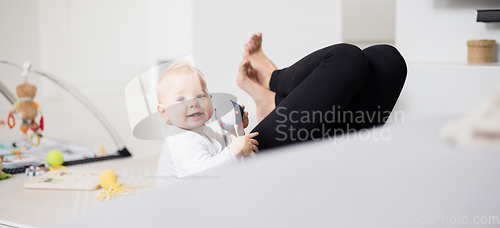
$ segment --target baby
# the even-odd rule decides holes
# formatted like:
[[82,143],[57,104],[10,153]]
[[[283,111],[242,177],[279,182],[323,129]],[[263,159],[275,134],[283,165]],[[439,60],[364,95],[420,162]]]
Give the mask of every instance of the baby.
[[[183,177],[195,174],[202,175],[214,170],[236,163],[243,155],[256,155],[258,143],[253,137],[258,136],[257,132],[238,137],[231,134],[226,143],[223,135],[213,130],[204,124],[213,116],[213,105],[202,73],[187,60],[179,60],[172,64],[160,77],[157,83],[157,90],[158,102],[157,109],[161,118],[170,126],[162,148],[157,170],[157,177]],[[248,126],[248,113],[244,111],[244,127]]]

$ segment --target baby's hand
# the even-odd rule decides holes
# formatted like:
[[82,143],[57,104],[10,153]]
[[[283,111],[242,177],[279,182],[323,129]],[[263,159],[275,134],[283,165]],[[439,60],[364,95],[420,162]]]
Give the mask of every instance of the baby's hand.
[[232,141],[228,146],[228,147],[235,155],[238,159],[246,155],[248,155],[255,156],[255,152],[258,152],[258,147],[257,147],[259,144],[257,140],[253,139],[252,138],[258,135],[258,132],[254,132],[243,136],[237,137],[233,135],[230,136]]
[[242,109],[244,112],[243,118],[242,120],[244,128],[246,128],[249,124],[248,112],[244,111],[245,107],[244,105],[241,105]]

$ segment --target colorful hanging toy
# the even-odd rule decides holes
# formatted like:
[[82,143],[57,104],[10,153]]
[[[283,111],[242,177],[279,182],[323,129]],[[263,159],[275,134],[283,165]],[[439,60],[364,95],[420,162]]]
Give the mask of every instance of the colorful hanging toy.
[[[35,122],[35,117],[40,113],[39,106],[33,99],[35,97],[37,88],[36,86],[29,84],[26,81],[22,84],[17,86],[16,89],[17,95],[19,96],[19,100],[15,102],[12,111],[9,113],[7,123],[11,130],[14,127],[16,123],[14,115],[16,114],[20,114],[22,119],[22,123],[20,129],[23,133],[23,137],[27,139],[27,132],[30,128],[34,133],[31,137],[30,140],[34,146],[38,146],[40,139],[41,135],[40,130],[44,131],[43,130],[44,126],[43,120],[43,116],[41,116],[40,125]],[[33,143],[33,138],[36,137],[36,143]]]

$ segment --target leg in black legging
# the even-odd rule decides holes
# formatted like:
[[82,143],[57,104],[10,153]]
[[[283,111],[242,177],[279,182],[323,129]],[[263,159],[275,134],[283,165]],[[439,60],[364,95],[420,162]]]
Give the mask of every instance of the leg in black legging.
[[[260,150],[307,140],[317,140],[329,134],[333,134],[332,129],[359,129],[379,125],[384,118],[377,118],[373,120],[358,123],[352,120],[361,120],[355,115],[351,119],[344,119],[339,123],[331,123],[331,120],[339,120],[337,113],[349,111],[356,115],[356,111],[364,111],[371,115],[373,111],[378,111],[384,114],[384,110],[391,111],[400,92],[406,76],[406,64],[397,50],[387,45],[373,46],[362,51],[357,47],[346,44],[339,44],[327,47],[312,53],[288,68],[274,71],[271,78],[270,85],[271,90],[276,92],[276,108],[254,128],[253,132],[260,132],[256,139],[260,142]],[[327,111],[330,111],[329,122],[325,121]]]
[[399,96],[405,82],[407,73],[407,68],[404,59],[395,47],[387,45],[376,45],[364,49],[363,52],[367,58],[369,63],[369,75],[359,91],[343,111],[346,117],[342,122],[334,125],[334,129],[340,129],[344,132],[348,132],[352,129],[357,130],[383,125],[389,116]]
[[369,64],[363,52],[356,46],[345,44],[338,44],[321,49],[310,54],[288,68],[274,71],[271,78],[270,85],[271,90],[276,92],[276,96],[284,98],[269,115],[260,122],[251,132],[260,132],[256,139],[259,141],[259,150],[311,139],[321,139],[323,135],[323,128],[330,128],[332,124],[323,121],[299,119],[305,113],[313,114],[314,110],[322,115],[328,110],[332,110],[333,106],[345,107],[352,99],[361,87],[368,74]]

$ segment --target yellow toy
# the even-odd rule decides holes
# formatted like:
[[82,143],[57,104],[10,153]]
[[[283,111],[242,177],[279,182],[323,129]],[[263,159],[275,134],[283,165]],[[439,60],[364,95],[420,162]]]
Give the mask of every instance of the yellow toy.
[[108,189],[111,187],[116,185],[117,183],[117,177],[115,173],[110,170],[106,170],[102,172],[99,179],[99,182],[102,188],[107,189]]
[[64,159],[62,153],[58,150],[51,150],[48,154],[46,158],[47,162],[50,166],[55,167],[61,166],[64,162]]
[[146,186],[152,186],[150,185],[143,185],[131,187],[129,186],[117,183],[117,177],[115,173],[110,170],[106,170],[101,173],[99,180],[100,186],[104,189],[98,196],[94,197],[101,200],[108,199],[118,196],[124,196],[128,195],[135,194],[136,192],[135,188],[145,187]]

